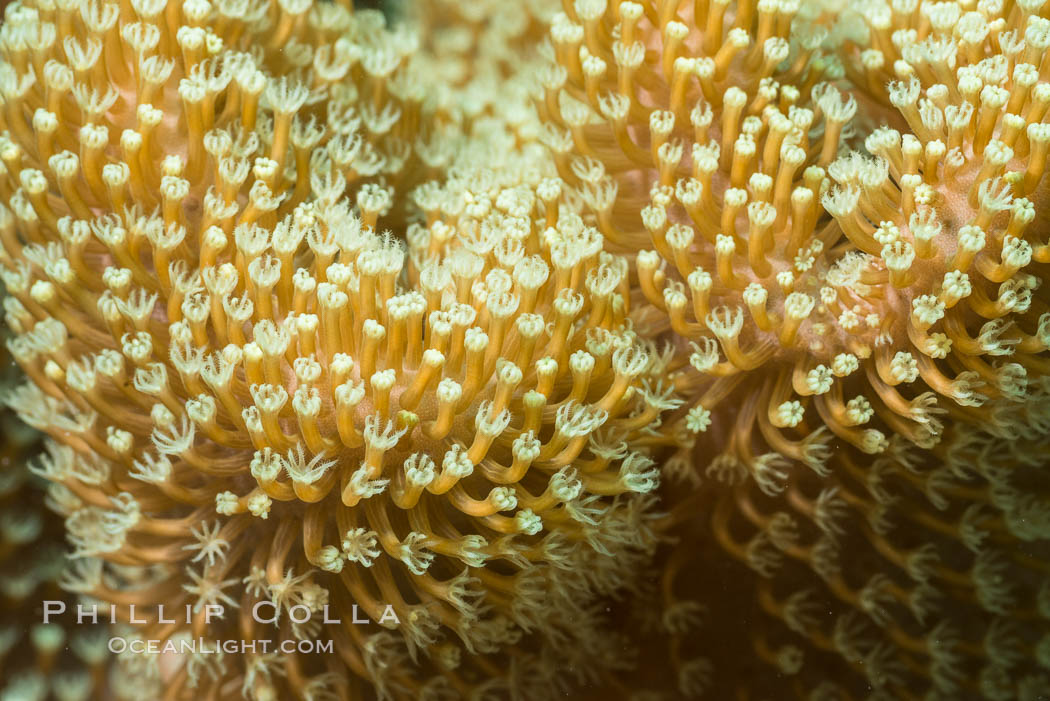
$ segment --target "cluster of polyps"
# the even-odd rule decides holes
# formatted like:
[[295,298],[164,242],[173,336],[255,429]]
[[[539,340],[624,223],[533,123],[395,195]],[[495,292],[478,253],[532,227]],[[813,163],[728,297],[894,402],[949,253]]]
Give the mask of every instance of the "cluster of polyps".
[[[677,415],[672,426],[683,449],[667,468],[686,477],[692,472],[691,438],[710,427],[714,408],[744,385],[751,394],[760,393],[762,411],[750,413],[774,451],[821,469],[823,434],[805,428],[806,403],[858,368],[858,354],[847,347],[835,314],[827,307],[822,282],[838,227],[828,225],[819,203],[857,102],[829,84],[842,72],[834,61],[820,56],[817,48],[827,33],[797,2],[696,4],[578,2],[551,24],[556,61],[543,76],[546,137],[562,174],[614,250],[637,251],[634,264],[641,299],[634,319],[647,332],[671,331],[670,338],[682,351],[675,375],[676,390],[690,401],[688,411]],[[727,472],[769,477],[747,441],[731,450]],[[870,434],[863,441],[877,450],[881,435]],[[799,440],[790,435],[794,426],[803,432]],[[755,370],[766,380],[755,385]]]
[[[698,512],[710,512],[717,542],[760,576],[741,604],[761,603],[764,626],[736,639],[744,646],[684,646],[675,614],[689,608],[675,579],[696,580],[681,546],[666,560],[664,601],[681,691],[731,695],[748,673],[731,661],[760,659],[797,680],[799,697],[834,698],[874,688],[876,698],[900,698],[921,683],[935,696],[974,692],[959,680],[982,644],[988,653],[979,693],[1001,699],[1033,693],[1043,678],[1011,650],[1036,645],[1046,629],[1035,625],[1018,635],[1012,623],[1043,600],[1045,568],[1008,553],[1011,541],[1046,541],[1046,498],[1024,493],[1037,474],[1021,467],[1008,473],[993,455],[1009,434],[1028,440],[1003,460],[1039,464],[1035,445],[1045,433],[1045,376],[1050,317],[1038,290],[1050,255],[1045,231],[1032,221],[1045,196],[1042,181],[1050,133],[1043,121],[1050,103],[1045,57],[1050,27],[1041,3],[868,3],[846,16],[831,38],[854,40],[835,55],[816,55],[826,35],[811,10],[790,2],[619,2],[578,0],[552,21],[553,65],[542,75],[545,139],[581,207],[605,235],[610,250],[643,250],[635,259],[637,328],[666,333],[679,347],[674,388],[689,400],[686,411],[671,415],[669,438],[685,448],[664,465],[665,472],[709,484],[676,505],[660,528],[678,528]],[[863,135],[867,154],[842,154],[859,101],[868,108],[860,123],[891,123]],[[845,96],[825,79],[848,91],[843,75],[853,76],[869,93]],[[841,665],[840,686],[819,682],[826,665]],[[757,682],[756,695],[779,693],[778,682]],[[827,625],[798,611],[832,611]],[[1008,593],[1002,583],[1013,576],[1020,584]],[[716,615],[712,625],[737,625]],[[698,590],[721,599],[722,589]]]
[[[865,3],[856,14],[867,22],[868,36],[843,54],[867,91],[861,102],[884,103],[885,125],[865,136],[865,154],[849,154],[830,163],[822,203],[837,225],[830,260],[814,310],[833,316],[849,366],[836,354],[822,377],[797,372],[780,390],[815,389],[819,424],[843,441],[820,475],[768,461],[746,481],[736,469],[740,447],[751,448],[750,417],[769,409],[772,421],[809,420],[803,403],[786,412],[775,389],[770,399],[754,393],[738,406],[728,454],[715,458],[706,474],[731,484],[699,492],[672,510],[672,521],[681,524],[697,511],[710,511],[712,532],[724,551],[755,572],[740,604],[758,603],[760,612],[737,643],[716,649],[695,636],[690,648],[716,661],[707,688],[739,688],[740,660],[765,662],[776,675],[753,682],[756,693],[772,693],[788,675],[800,698],[1036,698],[1047,685],[1050,581],[1044,561],[1050,529],[1050,506],[1044,486],[1047,395],[1048,308],[1041,287],[1048,259],[1047,234],[1035,214],[1045,199],[1048,87],[1045,54],[1050,28],[1039,3],[978,3],[969,10],[956,3]],[[696,578],[687,559],[671,558],[664,575],[683,584]],[[722,595],[716,585],[690,592],[701,599]],[[733,623],[712,613],[702,630]]]
[[[897,2],[864,4],[860,9],[869,35],[845,53],[872,103],[884,103],[889,123],[865,137],[865,155],[852,154],[831,164],[827,172],[837,183],[824,195],[824,206],[841,228],[843,254],[827,274],[827,305],[851,334],[872,314],[879,314],[879,334],[864,365],[863,392],[870,405],[861,416],[830,394],[819,415],[825,426],[860,451],[841,450],[829,464],[834,470],[825,478],[797,474],[775,501],[744,484],[717,505],[713,528],[724,548],[759,574],[754,593],[763,610],[762,632],[754,636],[753,650],[772,666],[799,679],[821,699],[874,691],[872,698],[1035,698],[1046,685],[1049,581],[1044,563],[1050,520],[1044,482],[1047,401],[1046,352],[1050,339],[1050,316],[1041,287],[1050,250],[1035,212],[1045,199],[1046,116],[1050,94],[1045,58],[1050,22],[1038,14],[1041,3],[995,4]],[[889,438],[875,458],[864,456],[868,444],[856,428],[859,417],[877,424]]]
[[871,98],[894,106],[894,126],[876,129],[864,142],[873,159],[855,155],[841,161],[831,171],[839,186],[828,194],[826,206],[858,253],[853,259],[850,285],[839,286],[840,303],[895,310],[883,329],[882,346],[907,355],[910,372],[894,372],[884,351],[879,395],[905,421],[911,418],[894,386],[919,380],[949,401],[940,402],[953,416],[974,419],[974,412],[956,408],[996,400],[1024,400],[1028,379],[1045,375],[1045,360],[1039,357],[1050,345],[1050,317],[1040,296],[1040,264],[1050,262],[1046,231],[1034,221],[1046,187],[1043,181],[1050,131],[1043,122],[1050,105],[1050,89],[1043,66],[1050,35],[1050,21],[1035,14],[1036,6],[1026,3],[1010,12],[988,5],[966,13],[958,3],[873,3],[869,45],[855,55],[856,67],[873,87]]
[[[518,667],[545,664],[523,687],[563,677],[553,667],[556,652],[582,670],[608,662],[609,641],[592,632],[591,597],[626,582],[648,540],[638,501],[618,495],[649,492],[658,485],[651,459],[630,448],[668,404],[662,388],[645,383],[660,361],[628,328],[627,261],[605,253],[602,236],[576,217],[558,218],[559,186],[552,180],[498,193],[478,187],[457,189],[429,230],[413,229],[412,263],[402,242],[375,227],[396,205],[390,184],[405,172],[418,104],[404,65],[411,42],[376,25],[376,15],[305,3],[238,5],[189,0],[183,3],[18,5],[3,26],[0,86],[4,95],[2,240],[7,324],[19,334],[10,347],[32,382],[9,398],[27,420],[57,442],[40,464],[78,557],[65,585],[114,604],[193,605],[193,636],[253,640],[274,635],[247,614],[260,599],[316,612],[328,605],[347,622],[353,607],[396,632],[349,625],[322,630],[281,616],[281,632],[294,637],[331,636],[338,655],[323,661],[250,654],[221,670],[216,659],[194,657],[176,670],[174,683],[218,692],[235,677],[248,698],[305,697],[372,684],[382,693],[420,698],[479,683],[469,656],[514,647]],[[187,631],[148,612],[141,634],[164,639]],[[209,607],[218,604],[243,613],[208,622]]]

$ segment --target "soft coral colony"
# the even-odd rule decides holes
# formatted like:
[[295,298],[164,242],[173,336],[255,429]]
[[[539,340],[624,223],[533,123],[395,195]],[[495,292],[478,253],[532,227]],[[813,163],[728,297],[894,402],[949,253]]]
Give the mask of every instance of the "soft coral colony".
[[[695,486],[667,495],[672,514],[656,528],[680,528],[658,591],[682,693],[763,698],[786,693],[803,698],[1038,698],[1047,688],[1048,583],[1045,457],[1047,403],[1046,360],[1050,315],[1040,289],[1048,248],[1036,212],[1045,198],[1047,83],[1042,81],[1050,22],[1039,15],[1040,4],[872,3],[830,15],[796,3],[614,4],[580,1],[553,22],[555,65],[544,77],[548,140],[561,169],[612,244],[638,250],[634,268],[648,308],[639,309],[636,329],[665,329],[680,348],[674,386],[687,405],[665,418],[679,451],[663,465],[665,476]],[[703,612],[695,603],[708,604],[707,628],[689,637]],[[820,46],[837,47],[832,55],[812,55]],[[611,52],[597,37],[612,36]]]
[[[335,654],[295,656],[257,648],[240,656],[189,655],[163,680],[171,697],[189,689],[212,698],[359,698],[373,691],[382,697],[443,698],[512,690],[534,696],[552,694],[572,679],[556,667],[567,660],[582,677],[616,661],[616,638],[597,634],[593,601],[636,578],[651,540],[645,520],[658,469],[635,443],[667,403],[655,381],[662,359],[625,324],[628,262],[604,251],[601,235],[574,217],[560,220],[545,178],[499,194],[491,208],[468,207],[411,227],[408,244],[379,226],[405,216],[398,192],[443,154],[428,138],[454,130],[459,116],[426,106],[410,34],[385,28],[381,14],[307,3],[221,3],[44,3],[9,7],[3,33],[4,273],[7,323],[19,334],[10,349],[32,382],[8,397],[28,423],[53,439],[40,464],[75,551],[65,587],[115,606],[122,621],[137,603],[142,638],[332,640]],[[280,611],[278,632],[253,616],[258,601],[269,601]],[[479,175],[455,193],[463,200],[491,195]],[[158,605],[194,611],[190,623],[162,621]],[[551,226],[543,237],[534,223],[545,207]],[[225,607],[221,620],[207,620],[211,604]],[[345,625],[321,625],[325,608]]]
[[[66,588],[120,607],[190,604],[192,622],[140,624],[143,638],[331,639],[333,655],[192,655],[142,675],[170,698],[547,698],[577,683],[608,684],[624,697],[651,683],[666,697],[850,699],[1039,698],[1050,658],[1045,457],[1050,308],[1039,290],[1049,249],[1040,223],[1050,90],[1042,78],[1050,27],[1038,3],[867,3],[851,10],[792,0],[526,3],[501,19],[502,6],[420,6],[417,30],[347,6],[301,2],[43,2],[11,4],[0,32],[2,260],[11,351],[30,380],[7,401],[52,441],[39,465],[75,553]],[[619,630],[599,612],[625,593],[652,626]],[[291,610],[328,608],[347,622],[355,605],[371,625],[295,623]],[[259,600],[281,611],[277,630],[250,616]],[[631,643],[644,634],[668,643],[636,656]],[[632,676],[615,673],[637,656],[643,668]],[[206,605],[220,603],[226,615],[206,622]]]

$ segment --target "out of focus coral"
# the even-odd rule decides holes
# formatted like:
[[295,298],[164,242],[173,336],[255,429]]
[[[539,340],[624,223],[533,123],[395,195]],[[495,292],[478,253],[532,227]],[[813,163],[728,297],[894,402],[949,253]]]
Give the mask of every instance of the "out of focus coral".
[[[65,560],[64,532],[60,520],[48,519],[43,486],[32,474],[31,460],[41,449],[40,436],[16,419],[12,412],[5,411],[0,414],[0,606],[0,699],[7,701],[35,700],[82,701],[99,698],[106,686],[109,657],[106,625],[73,625],[74,618],[57,619],[44,624],[42,614],[44,600],[61,601],[72,607],[74,599],[57,587]],[[18,381],[18,371],[5,350],[0,349],[0,391],[7,390]]]
[[[493,99],[500,94],[498,80],[528,74],[526,66],[531,54],[547,36],[550,18],[560,7],[558,0],[527,0],[511,3],[488,0],[466,3],[449,0],[436,0],[432,2],[405,2],[400,9],[406,20],[417,26],[424,52],[433,59],[431,75],[439,78],[427,96],[452,88],[484,82],[489,90],[488,96],[476,93],[475,100]],[[457,106],[469,109],[474,101],[467,99]]]
[[[6,107],[0,144],[6,322],[18,335],[9,346],[31,381],[6,398],[28,423],[53,439],[41,467],[75,550],[66,588],[116,605],[123,622],[137,604],[140,636],[158,640],[333,640],[335,655],[295,655],[255,648],[243,654],[185,656],[166,681],[171,699],[188,693],[253,698],[434,698],[504,692],[540,699],[617,661],[615,639],[600,633],[596,597],[617,591],[639,575],[652,540],[645,521],[659,472],[647,454],[651,426],[668,405],[661,356],[626,325],[628,262],[605,252],[601,233],[558,208],[564,198],[557,185],[537,177],[510,188],[483,176],[421,188],[414,199],[440,205],[402,241],[378,227],[405,217],[403,193],[434,146],[416,138],[434,114],[422,105],[411,34],[383,28],[379,14],[306,3],[186,2],[14,4],[1,31],[0,83]],[[161,620],[158,605],[194,612],[191,624]],[[257,620],[259,601],[277,609],[278,630]],[[226,615],[207,620],[212,605],[224,605]],[[344,623],[322,625],[323,613]]]
[[420,36],[419,61],[426,66],[428,80],[426,99],[429,108],[425,127],[432,136],[417,151],[426,168],[429,181],[436,183],[460,179],[462,171],[480,171],[517,183],[523,168],[534,171],[536,158],[549,162],[537,143],[541,130],[534,104],[535,76],[544,60],[542,53],[550,17],[558,7],[557,0],[532,0],[520,3],[478,1],[469,3],[440,0],[433,2],[406,2],[401,13]]

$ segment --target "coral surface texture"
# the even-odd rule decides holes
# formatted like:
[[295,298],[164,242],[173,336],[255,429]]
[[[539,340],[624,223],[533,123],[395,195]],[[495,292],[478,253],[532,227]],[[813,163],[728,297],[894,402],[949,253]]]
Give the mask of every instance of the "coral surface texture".
[[541,701],[563,699],[646,701],[1050,701],[1050,177],[1050,0],[15,0],[0,19],[0,279],[3,291],[0,457],[0,701]]

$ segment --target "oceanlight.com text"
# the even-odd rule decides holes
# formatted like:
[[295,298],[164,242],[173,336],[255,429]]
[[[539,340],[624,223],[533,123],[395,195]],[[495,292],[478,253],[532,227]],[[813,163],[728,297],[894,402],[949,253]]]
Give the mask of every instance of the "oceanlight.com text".
[[303,640],[285,639],[276,641],[269,639],[248,641],[236,639],[218,641],[199,638],[195,639],[169,640],[163,641],[155,639],[127,638],[118,636],[108,639],[108,650],[115,655],[127,652],[134,654],[226,654],[234,655],[250,653],[257,654],[264,654],[275,651],[287,654],[328,654],[334,651],[333,640]]

